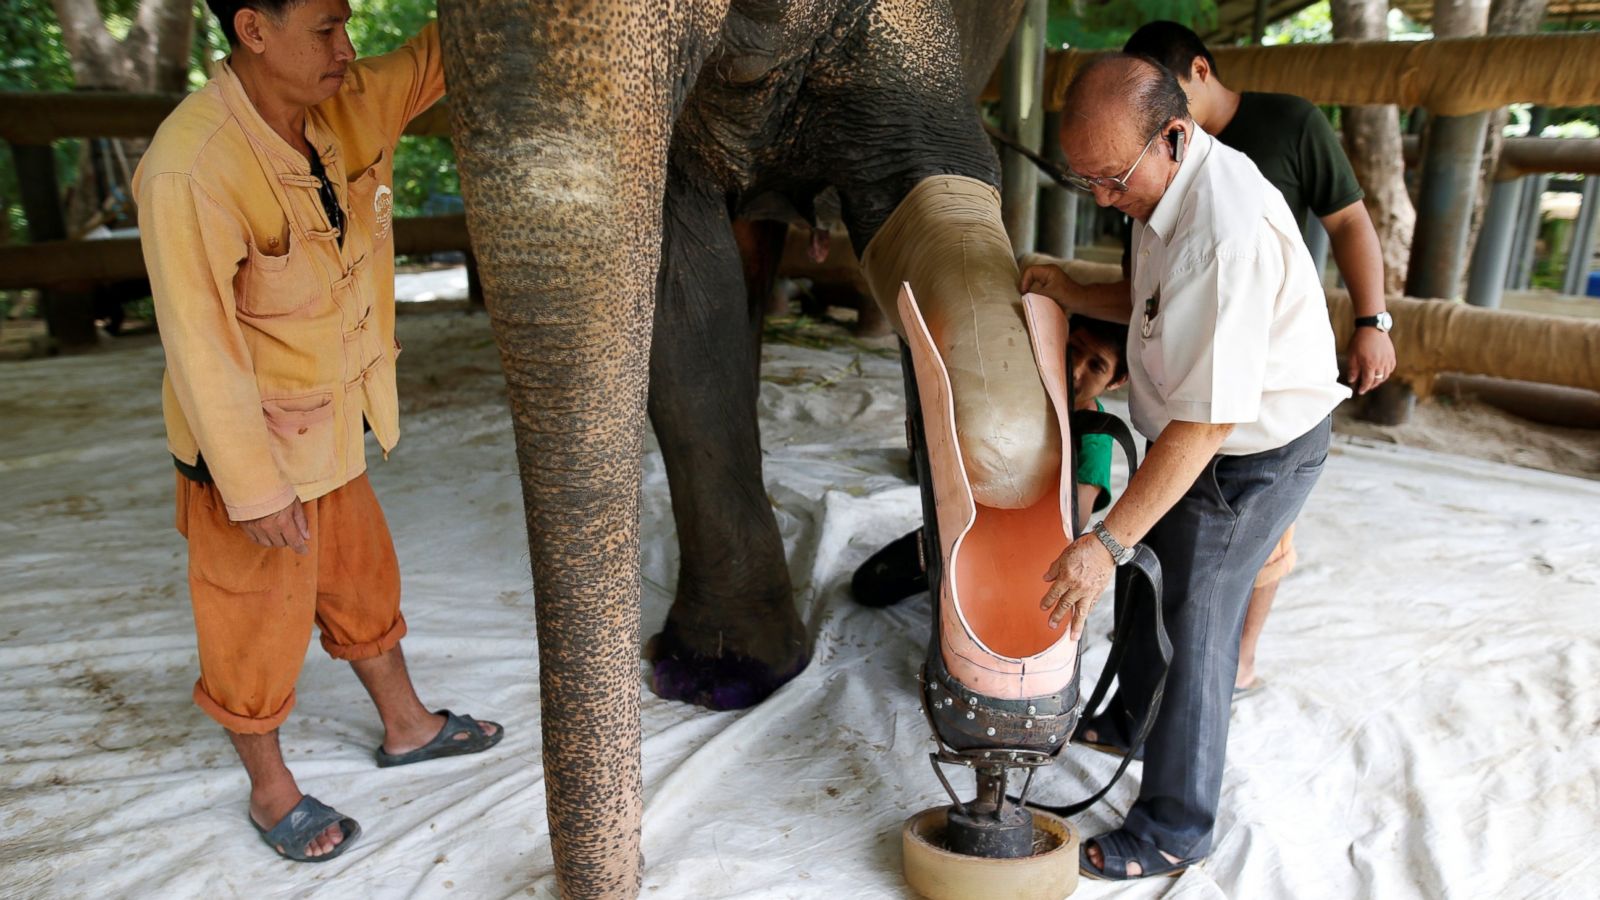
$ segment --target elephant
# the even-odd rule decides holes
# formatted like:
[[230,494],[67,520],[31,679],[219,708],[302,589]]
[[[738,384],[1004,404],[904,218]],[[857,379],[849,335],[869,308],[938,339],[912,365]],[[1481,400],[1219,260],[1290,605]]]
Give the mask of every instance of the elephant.
[[[558,883],[564,897],[632,896],[641,883],[639,506],[645,413],[650,416],[667,470],[681,559],[674,605],[650,652],[658,694],[716,708],[749,707],[801,672],[809,658],[805,629],[796,613],[780,534],[763,486],[756,414],[761,310],[752,281],[771,284],[773,248],[742,265],[732,220],[777,208],[814,223],[819,196],[832,197],[860,255],[916,185],[933,176],[962,176],[996,187],[999,167],[972,100],[1002,54],[1023,0],[556,0],[528,3],[440,0],[440,14],[453,133],[471,237],[509,392],[534,581],[548,815]],[[770,228],[754,232],[762,242],[782,233]],[[1016,299],[1016,282],[993,285]]]

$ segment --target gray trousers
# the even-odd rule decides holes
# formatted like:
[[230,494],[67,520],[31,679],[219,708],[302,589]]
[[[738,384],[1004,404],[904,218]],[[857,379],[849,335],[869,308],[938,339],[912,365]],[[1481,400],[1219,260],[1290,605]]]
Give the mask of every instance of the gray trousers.
[[[1159,715],[1145,746],[1140,795],[1126,817],[1123,829],[1180,858],[1200,858],[1210,853],[1221,787],[1241,630],[1255,578],[1286,528],[1293,523],[1323,470],[1330,441],[1331,417],[1282,448],[1244,456],[1216,456],[1184,496],[1144,538],[1161,563],[1164,583],[1163,612],[1174,649]],[[1148,708],[1160,662],[1151,628],[1148,596],[1132,596],[1130,645],[1118,671],[1119,691],[1107,712],[1130,735]]]

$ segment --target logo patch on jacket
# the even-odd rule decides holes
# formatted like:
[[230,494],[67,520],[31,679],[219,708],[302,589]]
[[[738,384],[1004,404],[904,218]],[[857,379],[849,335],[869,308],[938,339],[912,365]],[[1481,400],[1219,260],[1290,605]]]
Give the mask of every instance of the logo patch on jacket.
[[374,238],[380,240],[386,238],[389,234],[392,218],[392,209],[393,205],[392,190],[387,185],[380,185],[374,195],[375,231]]

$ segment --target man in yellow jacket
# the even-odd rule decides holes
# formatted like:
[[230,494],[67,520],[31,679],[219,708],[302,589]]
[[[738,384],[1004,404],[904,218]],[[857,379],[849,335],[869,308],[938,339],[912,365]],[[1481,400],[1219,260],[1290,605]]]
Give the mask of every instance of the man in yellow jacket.
[[391,54],[358,61],[344,27],[351,13],[345,0],[208,0],[233,50],[204,88],[186,99],[162,125],[135,175],[142,239],[167,361],[162,408],[178,472],[177,525],[189,544],[189,577],[201,663],[194,701],[228,731],[251,780],[250,818],[270,846],[287,859],[327,860],[347,850],[360,830],[356,821],[303,794],[283,762],[276,733],[294,705],[296,682],[315,622],[329,655],[349,661],[377,707],[386,732],[376,760],[386,766],[485,750],[504,736],[498,725],[423,707],[407,674],[399,643],[406,631],[394,545],[365,473],[364,431],[370,429],[386,455],[398,440],[393,293],[392,151],[407,122],[433,104],[445,91],[436,25]]

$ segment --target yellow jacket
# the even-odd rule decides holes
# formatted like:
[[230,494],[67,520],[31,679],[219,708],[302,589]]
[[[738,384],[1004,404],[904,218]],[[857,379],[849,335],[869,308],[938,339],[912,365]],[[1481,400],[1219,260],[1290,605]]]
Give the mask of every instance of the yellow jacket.
[[265,124],[225,61],[204,88],[184,100],[162,124],[134,176],[141,233],[167,365],[163,387],[163,407],[170,451],[191,466],[201,454],[234,521],[258,518],[283,508],[296,496],[308,501],[338,488],[365,471],[363,416],[386,454],[399,437],[395,374],[392,152],[406,124],[445,92],[437,27],[431,24],[400,50],[352,63],[338,95],[309,110],[305,133],[333,181],[347,220],[342,249],[324,211],[308,161]]

